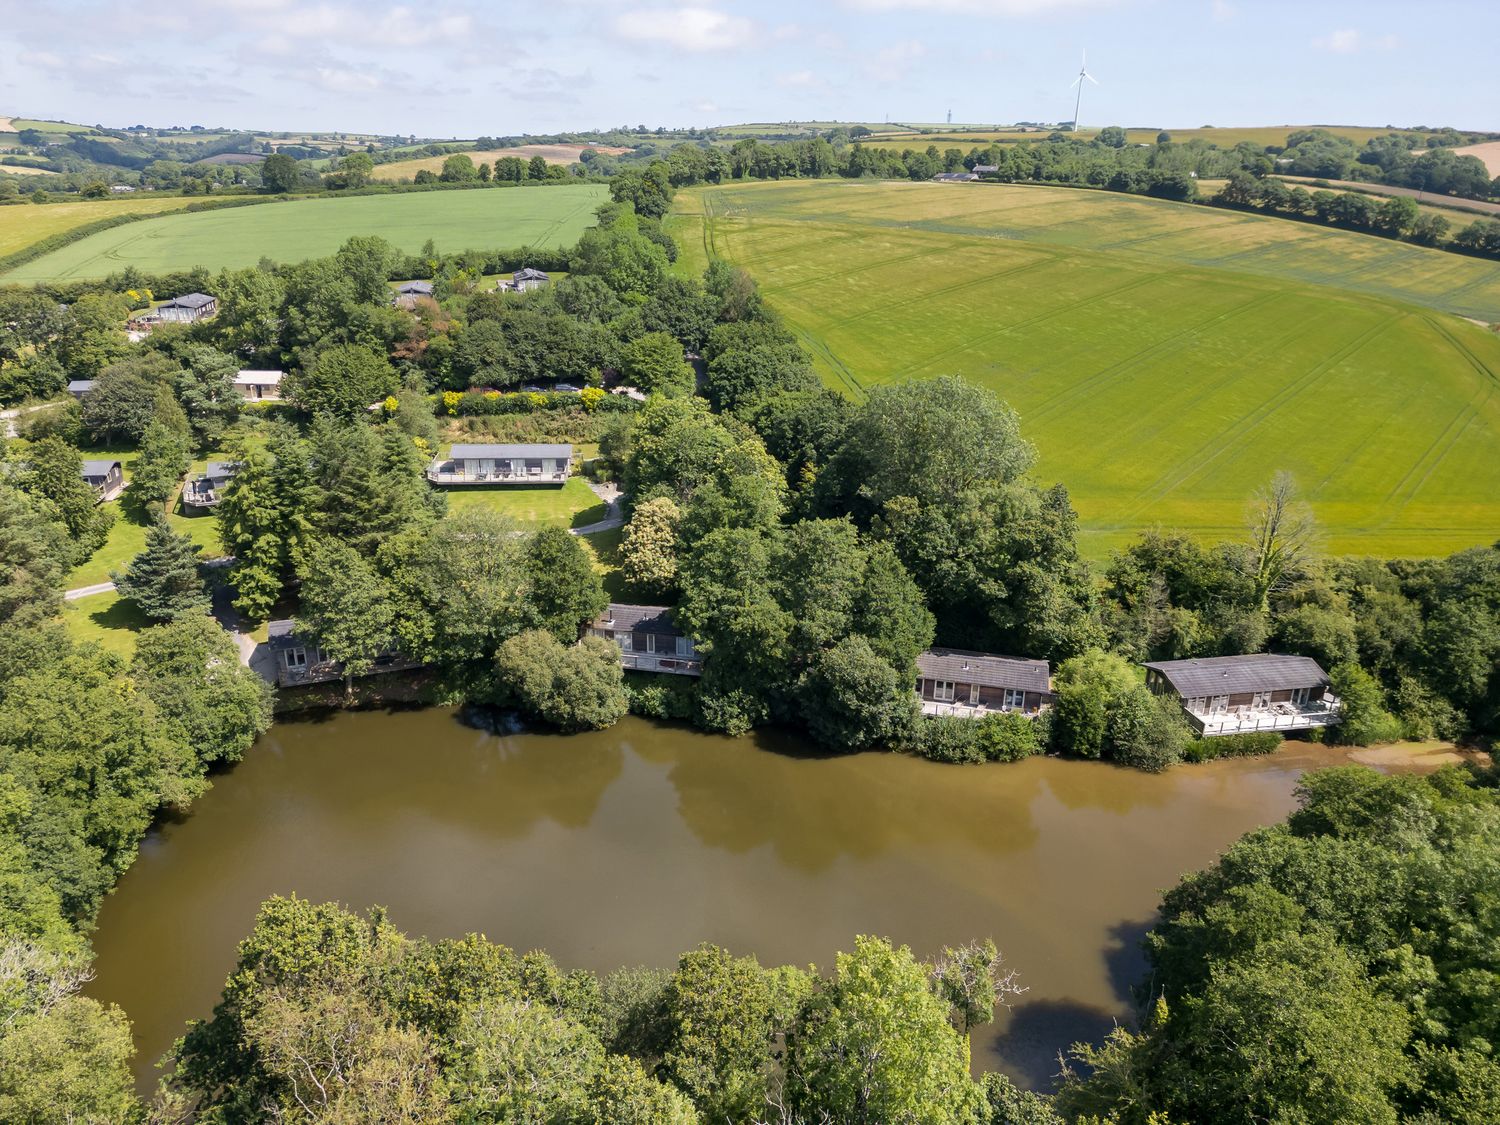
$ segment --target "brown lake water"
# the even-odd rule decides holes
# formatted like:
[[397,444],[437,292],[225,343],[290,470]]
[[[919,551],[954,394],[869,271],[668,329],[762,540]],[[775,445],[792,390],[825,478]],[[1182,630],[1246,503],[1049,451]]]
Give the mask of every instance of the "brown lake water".
[[677,954],[705,940],[776,963],[827,965],[861,933],[882,934],[927,956],[947,945],[991,936],[1029,990],[1009,1012],[973,1036],[976,1066],[1002,1068],[1034,1086],[1049,1086],[1059,1050],[1130,1015],[1129,988],[1145,966],[1137,947],[1163,889],[1212,859],[1243,832],[1285,816],[1302,770],[1345,760],[1340,752],[1292,743],[1275,756],[1183,767],[1155,776],[1095,763],[1040,758],[1009,765],[945,766],[893,754],[817,757],[789,735],[728,739],[629,718],[607,732],[568,736],[534,732],[498,735],[465,725],[458,710],[348,713],[277,725],[180,820],[153,831],[98,917],[95,997],[121,1005],[133,1021],[143,1078],[190,1018],[208,1017],[261,901],[273,893],[387,908],[402,931],[438,938],[477,932],[522,951],[545,947],[565,969],[674,964]]

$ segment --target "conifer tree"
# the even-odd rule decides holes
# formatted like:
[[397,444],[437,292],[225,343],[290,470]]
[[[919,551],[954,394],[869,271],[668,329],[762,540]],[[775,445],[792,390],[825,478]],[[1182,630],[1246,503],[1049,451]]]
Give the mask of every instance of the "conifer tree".
[[156,622],[175,621],[191,614],[205,612],[209,605],[209,598],[198,570],[198,554],[201,548],[185,536],[176,534],[163,520],[152,525],[147,532],[146,549],[134,558],[124,572],[111,575],[120,594],[133,601],[147,618]]

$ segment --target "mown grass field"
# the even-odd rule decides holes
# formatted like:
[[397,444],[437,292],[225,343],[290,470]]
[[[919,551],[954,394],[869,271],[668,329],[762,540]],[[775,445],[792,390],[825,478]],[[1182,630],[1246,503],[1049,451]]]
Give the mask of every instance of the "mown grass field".
[[90,201],[16,204],[0,207],[0,255],[9,254],[53,236],[116,215],[130,213],[152,214],[167,213],[184,208],[195,201],[192,197],[132,197]]
[[1210,538],[1240,534],[1247,498],[1278,469],[1292,470],[1315,507],[1332,551],[1390,556],[1442,553],[1500,538],[1500,337],[1447,312],[1500,323],[1500,264],[1284,220],[1098,192],[1033,187],[816,181],[723,186],[680,194],[672,225],[683,247],[681,269],[700,269],[710,254],[745,266],[808,346],[827,382],[857,397],[874,385],[956,372],[994,390],[1014,405],[1040,454],[1038,477],[1067,484],[1080,515],[1085,549],[1098,558],[1152,524],[1182,528]]
[[[601,185],[562,185],[525,188],[422,192],[342,198],[318,198],[169,216],[101,231],[1,275],[0,282],[24,283],[105,276],[131,265],[150,273],[204,266],[210,269],[250,267],[264,257],[289,263],[330,254],[352,235],[380,235],[405,251],[416,252],[429,237],[442,249],[571,246],[593,221],[593,209],[608,196]],[[0,224],[8,211],[46,211],[47,207],[0,208]]]

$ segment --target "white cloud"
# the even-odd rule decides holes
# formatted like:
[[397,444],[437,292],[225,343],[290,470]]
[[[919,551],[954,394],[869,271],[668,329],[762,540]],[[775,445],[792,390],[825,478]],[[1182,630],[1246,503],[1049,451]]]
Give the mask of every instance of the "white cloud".
[[369,93],[380,89],[382,84],[376,76],[368,71],[339,66],[318,66],[311,69],[310,78],[315,85],[334,93]]
[[754,25],[747,19],[709,8],[697,7],[641,9],[621,13],[614,21],[614,30],[620,37],[635,42],[660,43],[685,51],[706,51],[723,50],[745,45],[753,38]]
[[927,46],[920,41],[913,39],[889,45],[878,50],[864,69],[871,77],[888,81],[898,81],[906,77],[916,62],[928,54]]
[[1223,23],[1232,21],[1237,16],[1237,8],[1226,0],[1212,0],[1211,7],[1212,17],[1215,22]]
[[796,71],[780,73],[775,76],[775,83],[779,86],[786,88],[809,88],[821,84],[820,79],[813,71],[804,69]]
[[1388,34],[1372,38],[1367,37],[1356,29],[1338,29],[1325,36],[1314,39],[1313,43],[1316,48],[1332,53],[1352,54],[1370,50],[1393,50],[1399,42],[1395,35]]
[[983,16],[1033,16],[1090,6],[1104,6],[1113,4],[1117,0],[841,0],[842,6],[856,10],[884,12],[902,10],[933,12]]

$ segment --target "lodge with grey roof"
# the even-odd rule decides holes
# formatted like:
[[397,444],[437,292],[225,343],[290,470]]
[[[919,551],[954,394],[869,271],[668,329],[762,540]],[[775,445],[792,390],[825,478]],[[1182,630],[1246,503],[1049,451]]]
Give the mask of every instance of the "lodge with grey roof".
[[190,511],[204,511],[217,507],[223,497],[224,490],[239,468],[239,462],[221,461],[207,461],[204,473],[190,478],[184,486],[181,496],[183,507]]
[[923,715],[976,718],[997,712],[1011,711],[1033,716],[1053,703],[1049,664],[1043,660],[1024,659],[958,649],[934,648],[922,652],[917,659],[918,678],[916,688]]
[[190,293],[172,299],[164,303],[151,312],[149,316],[158,320],[188,323],[192,323],[213,315],[217,310],[217,298],[201,293]]
[[125,483],[121,461],[115,460],[84,460],[81,464],[81,474],[86,483],[93,489],[97,502],[102,503],[115,499],[124,491]]
[[452,445],[448,458],[438,457],[428,466],[427,475],[429,482],[442,485],[564,484],[569,474],[573,447],[569,444],[458,444]]
[[1321,727],[1340,722],[1340,699],[1331,691],[1329,677],[1315,660],[1307,657],[1273,654],[1253,654],[1145,663],[1147,687],[1156,694],[1178,698],[1188,720],[1202,737],[1262,731],[1291,731]]
[[612,603],[586,627],[585,634],[613,641],[621,648],[621,665],[628,670],[650,671],[695,676],[702,675],[702,660],[692,640],[677,626],[670,607]]

